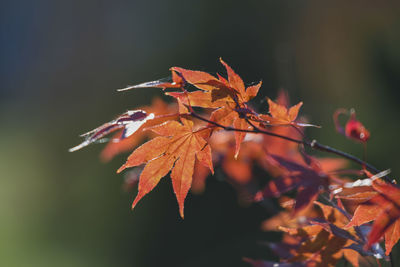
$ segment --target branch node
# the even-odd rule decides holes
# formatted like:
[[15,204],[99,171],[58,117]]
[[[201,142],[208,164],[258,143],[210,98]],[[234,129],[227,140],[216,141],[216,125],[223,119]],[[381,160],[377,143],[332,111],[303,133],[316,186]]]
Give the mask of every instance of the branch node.
[[313,140],[312,140],[310,144],[311,148],[313,148],[314,150],[316,143],[317,145],[317,140],[315,139]]

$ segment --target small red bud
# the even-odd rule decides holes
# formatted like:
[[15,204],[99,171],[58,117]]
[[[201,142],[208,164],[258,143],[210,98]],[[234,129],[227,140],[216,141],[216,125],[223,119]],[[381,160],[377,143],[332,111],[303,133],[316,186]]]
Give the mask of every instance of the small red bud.
[[356,140],[361,142],[365,142],[369,140],[370,134],[369,132],[360,121],[357,120],[355,114],[354,109],[353,111],[352,109],[350,118],[345,127],[345,134],[348,138]]

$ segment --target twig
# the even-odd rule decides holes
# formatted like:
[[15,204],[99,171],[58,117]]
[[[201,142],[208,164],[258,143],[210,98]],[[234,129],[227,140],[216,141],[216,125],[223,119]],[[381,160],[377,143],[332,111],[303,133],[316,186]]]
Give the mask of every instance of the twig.
[[[234,131],[250,133],[257,133],[264,134],[270,136],[280,138],[292,142],[303,145],[312,149],[321,151],[337,155],[347,159],[356,163],[375,173],[379,173],[380,172],[377,168],[370,164],[350,154],[326,145],[321,144],[315,139],[311,141],[305,140],[301,140],[282,135],[271,132],[261,129],[253,124],[247,120],[252,127],[253,125],[253,130],[245,129],[239,129],[229,126],[225,126],[223,125],[205,118],[192,111],[189,115],[198,119],[204,121],[217,127],[222,128],[227,131]],[[392,183],[391,179],[387,176],[382,178],[387,182]]]

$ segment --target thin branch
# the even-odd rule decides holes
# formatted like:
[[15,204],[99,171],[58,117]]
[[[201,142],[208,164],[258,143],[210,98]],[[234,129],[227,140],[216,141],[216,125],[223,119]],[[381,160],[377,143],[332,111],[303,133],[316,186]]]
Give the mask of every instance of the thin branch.
[[[282,139],[299,144],[301,144],[312,149],[334,154],[347,159],[356,163],[375,173],[379,173],[380,172],[377,168],[370,164],[350,154],[340,150],[331,147],[326,145],[321,144],[314,139],[313,141],[295,139],[290,137],[278,134],[265,130],[261,129],[253,124],[247,120],[253,128],[252,130],[244,129],[239,129],[232,127],[223,125],[205,118],[192,111],[189,115],[203,121],[213,125],[221,128],[227,131],[234,131],[250,133],[258,133]],[[382,178],[388,182],[392,183],[391,179],[387,176]]]
[[298,140],[293,138],[281,135],[266,131],[262,130],[258,128],[251,130],[242,129],[238,129],[233,127],[227,126],[222,125],[213,121],[207,119],[193,112],[188,114],[198,119],[209,123],[215,126],[222,128],[227,131],[234,131],[250,133],[260,133],[276,137],[283,139],[300,144],[304,143],[303,142],[302,140]]
[[[313,149],[330,153],[335,154],[348,159],[362,166],[365,166],[367,170],[377,173],[381,172],[377,168],[370,164],[350,154],[323,144],[318,143],[316,140],[314,140],[310,142],[304,141],[304,145],[305,145],[312,148]],[[391,183],[390,179],[386,176],[387,180],[387,181]]]

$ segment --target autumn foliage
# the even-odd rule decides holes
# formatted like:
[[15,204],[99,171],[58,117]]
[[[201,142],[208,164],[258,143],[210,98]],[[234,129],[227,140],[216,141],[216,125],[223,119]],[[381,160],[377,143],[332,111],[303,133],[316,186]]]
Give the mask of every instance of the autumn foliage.
[[[237,191],[242,200],[255,205],[269,202],[271,198],[277,198],[280,205],[273,216],[262,224],[263,231],[283,231],[282,242],[269,244],[269,248],[279,256],[281,264],[255,259],[243,258],[254,266],[334,266],[342,257],[354,266],[361,266],[372,261],[388,260],[392,249],[400,237],[400,189],[389,176],[389,171],[380,171],[366,162],[348,154],[308,139],[304,132],[305,127],[315,127],[299,115],[303,102],[290,106],[287,94],[282,90],[275,101],[266,98],[267,105],[259,110],[254,110],[251,100],[256,97],[261,87],[261,82],[246,86],[241,77],[226,63],[221,59],[221,63],[226,70],[226,75],[213,74],[176,67],[171,67],[171,78],[144,83],[118,90],[123,91],[151,87],[161,88],[163,93],[174,101],[170,105],[159,99],[155,99],[152,104],[126,113],[84,135],[85,140],[71,151],[77,150],[89,144],[97,142],[112,133],[114,134],[100,156],[105,162],[122,152],[133,151],[118,172],[133,168],[134,176],[128,181],[133,185],[138,184],[138,192],[132,204],[133,209],[142,198],[152,191],[163,177],[170,177],[179,208],[180,216],[184,218],[184,202],[189,191],[196,193],[206,190],[204,181],[214,175],[214,168],[220,169],[225,175],[227,180]],[[357,118],[354,111],[338,109],[333,116],[337,131],[350,139],[365,145],[371,134]],[[312,150],[319,150],[330,153],[333,157],[319,158],[311,155]],[[267,175],[260,181],[255,172],[255,165]],[[339,120],[339,115],[349,116],[343,127]],[[349,167],[351,162],[359,164],[357,170]]]

